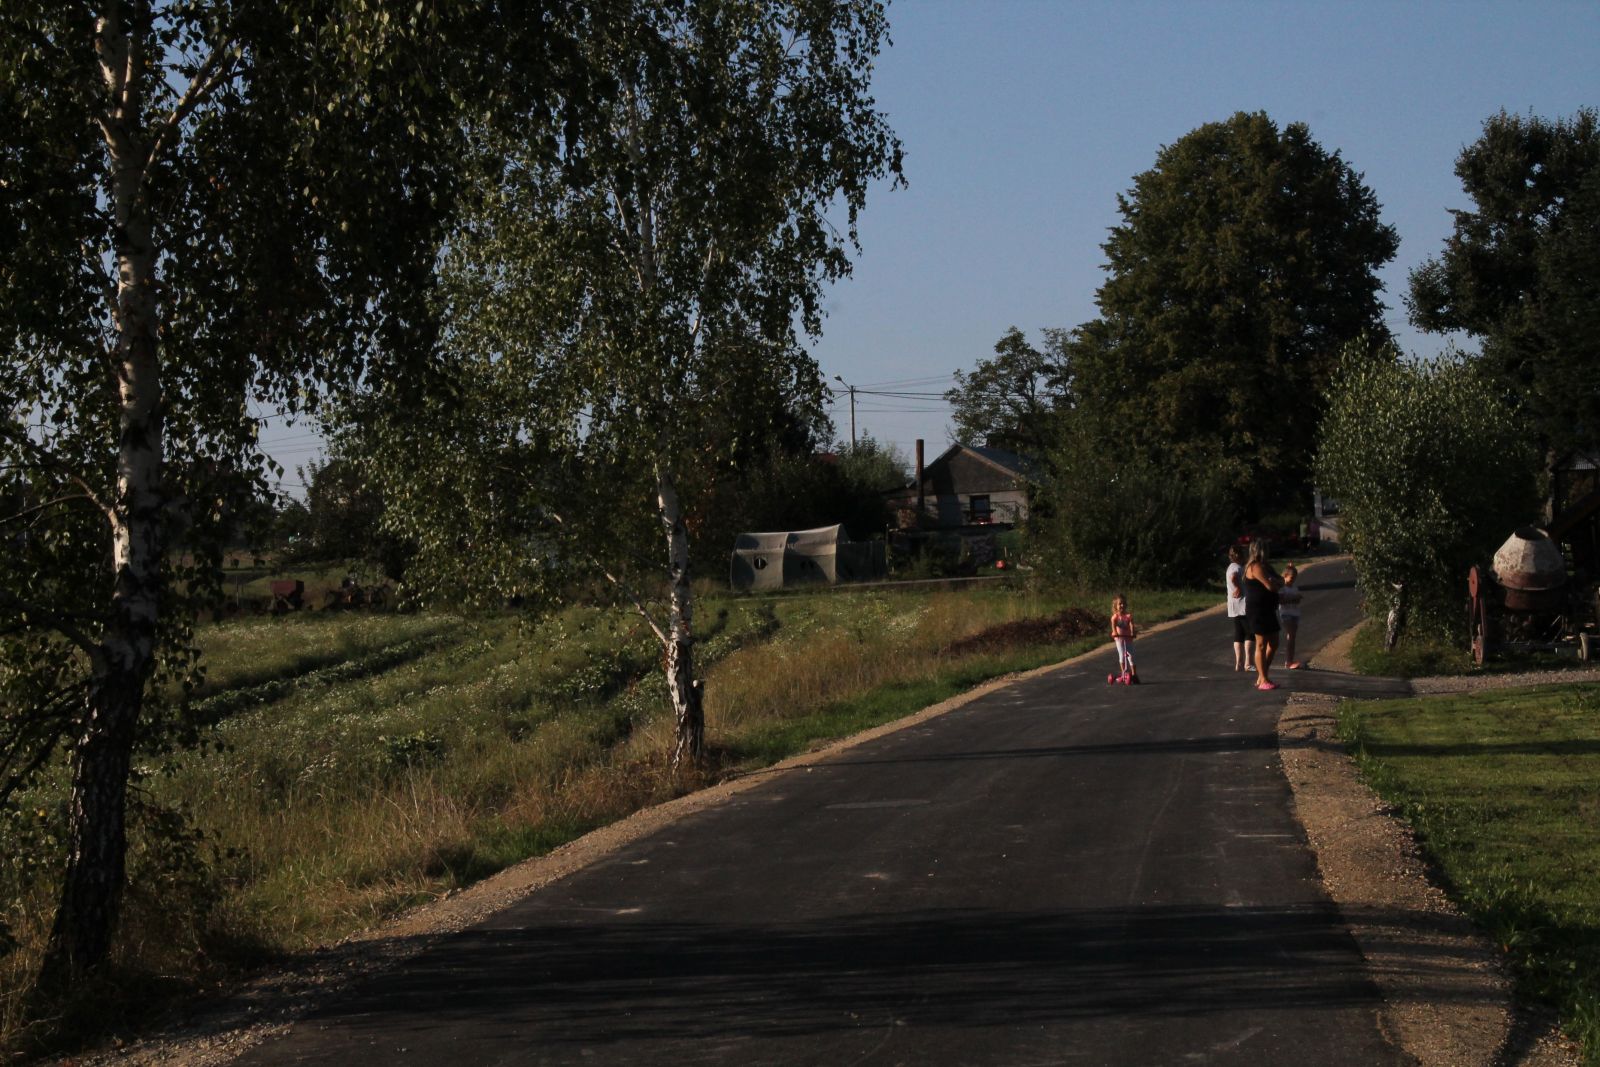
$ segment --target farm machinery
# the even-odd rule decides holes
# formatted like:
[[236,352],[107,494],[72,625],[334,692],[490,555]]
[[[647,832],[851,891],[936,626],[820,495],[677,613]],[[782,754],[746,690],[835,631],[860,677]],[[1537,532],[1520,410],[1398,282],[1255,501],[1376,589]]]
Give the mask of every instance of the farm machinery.
[[1600,649],[1600,589],[1584,570],[1570,575],[1561,547],[1550,533],[1532,526],[1517,529],[1495,554],[1491,567],[1472,566],[1468,574],[1468,623],[1474,660],[1479,663],[1497,652],[1550,652],[1590,660]]
[[[380,610],[388,606],[390,598],[390,586],[383,584],[369,587],[361,585],[353,576],[346,576],[336,588],[328,589],[322,598],[321,606],[323,610],[369,609]],[[274,579],[269,584],[270,599],[256,603],[255,611],[279,615],[310,609],[312,603],[304,580],[292,579]]]

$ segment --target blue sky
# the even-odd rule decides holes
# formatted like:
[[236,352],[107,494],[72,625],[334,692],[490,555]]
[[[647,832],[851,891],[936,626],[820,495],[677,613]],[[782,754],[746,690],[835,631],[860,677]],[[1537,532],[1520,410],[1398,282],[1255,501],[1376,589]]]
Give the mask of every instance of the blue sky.
[[[1441,344],[1408,328],[1401,299],[1409,270],[1439,250],[1451,224],[1447,209],[1467,206],[1452,168],[1461,148],[1478,137],[1483,120],[1501,109],[1557,117],[1600,103],[1600,0],[1525,2],[1206,2],[1023,0],[896,0],[890,7],[893,42],[875,73],[875,94],[906,147],[907,189],[879,188],[867,204],[855,276],[830,292],[824,334],[813,350],[825,372],[862,387],[891,381],[896,391],[942,393],[955,369],[970,369],[1014,323],[1036,340],[1040,327],[1069,327],[1093,318],[1106,229],[1117,221],[1116,196],[1153,163],[1158,147],[1239,110],[1264,110],[1281,125],[1304,120],[1318,141],[1363,174],[1401,238],[1399,256],[1384,273],[1390,321],[1407,351],[1434,352]],[[948,412],[941,400],[858,399],[858,426],[910,454],[918,436],[934,455],[948,443]],[[292,472],[320,447],[308,429],[295,426],[269,433],[268,449]],[[837,402],[833,413],[839,434],[849,435],[849,405]]]
[[[898,0],[890,6],[893,44],[875,75],[875,95],[906,146],[908,189],[879,189],[864,213],[855,276],[832,291],[824,334],[813,350],[826,374],[857,384],[913,381],[908,391],[940,392],[955,369],[970,369],[1013,323],[1039,341],[1039,328],[1076,325],[1095,316],[1094,291],[1103,279],[1101,243],[1116,217],[1116,196],[1153,163],[1158,147],[1239,110],[1265,110],[1280,126],[1304,120],[1317,140],[1363,174],[1401,238],[1398,257],[1384,273],[1390,322],[1407,351],[1437,352],[1441,341],[1409,329],[1402,300],[1409,270],[1439,250],[1451,224],[1447,209],[1468,207],[1452,168],[1457,155],[1499,109],[1555,117],[1600,104],[1600,2],[1471,3],[1365,2],[1050,2],[1046,0]],[[859,397],[858,426],[910,453],[915,437],[926,438],[931,457],[948,444],[947,412],[941,402]],[[839,402],[833,411],[840,434],[849,435],[849,406]]]

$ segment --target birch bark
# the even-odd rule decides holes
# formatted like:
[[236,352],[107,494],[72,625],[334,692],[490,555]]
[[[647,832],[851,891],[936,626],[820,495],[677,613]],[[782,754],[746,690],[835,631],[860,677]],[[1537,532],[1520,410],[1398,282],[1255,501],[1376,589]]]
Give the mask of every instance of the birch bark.
[[703,687],[694,670],[693,602],[688,534],[675,484],[669,471],[657,469],[657,507],[665,536],[669,563],[669,624],[666,645],[666,673],[676,728],[671,764],[675,768],[698,762],[704,754]]
[[104,959],[109,952],[125,877],[125,810],[130,761],[146,683],[153,669],[162,562],[162,388],[158,343],[156,284],[157,251],[144,190],[149,147],[139,137],[142,99],[140,46],[119,20],[115,4],[97,26],[97,47],[110,105],[102,121],[111,171],[110,198],[115,220],[114,254],[117,273],[115,317],[118,330],[112,365],[120,403],[116,490],[110,513],[114,583],[108,619],[94,651],[87,712],[72,748],[72,779],[68,818],[68,854],[61,895],[39,986],[47,989],[74,978]]

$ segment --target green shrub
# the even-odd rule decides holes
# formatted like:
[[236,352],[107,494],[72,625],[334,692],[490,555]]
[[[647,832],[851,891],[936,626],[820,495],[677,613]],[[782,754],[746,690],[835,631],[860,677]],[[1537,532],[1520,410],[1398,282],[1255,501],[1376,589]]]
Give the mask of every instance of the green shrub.
[[1217,549],[1232,521],[1227,493],[1217,476],[1163,464],[1106,441],[1089,428],[1067,427],[1051,455],[1052,475],[1035,496],[1027,533],[1030,560],[1046,578],[1083,586],[1182,586],[1202,580],[1217,568]]
[[1526,432],[1505,398],[1474,361],[1454,352],[1431,362],[1402,360],[1392,348],[1372,354],[1360,343],[1349,346],[1331,389],[1316,466],[1321,488],[1341,502],[1341,542],[1351,551],[1370,611],[1376,616],[1388,613],[1397,585],[1404,582],[1411,619],[1423,630],[1446,635],[1463,625],[1466,569],[1485,560],[1501,541],[1535,514],[1535,457]]

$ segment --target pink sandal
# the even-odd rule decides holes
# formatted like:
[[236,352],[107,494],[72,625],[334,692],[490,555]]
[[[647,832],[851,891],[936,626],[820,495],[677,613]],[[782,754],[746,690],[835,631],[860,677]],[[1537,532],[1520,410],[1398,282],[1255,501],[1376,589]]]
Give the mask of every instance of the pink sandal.
[[1277,684],[1269,681],[1257,683],[1256,688],[1263,691],[1275,690],[1281,687]]

